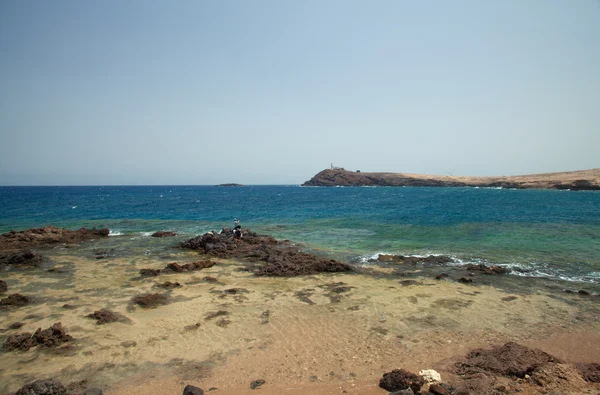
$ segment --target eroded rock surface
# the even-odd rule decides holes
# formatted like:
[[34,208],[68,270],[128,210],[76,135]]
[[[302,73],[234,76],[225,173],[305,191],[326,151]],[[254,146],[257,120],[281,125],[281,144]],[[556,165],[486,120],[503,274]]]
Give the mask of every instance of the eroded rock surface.
[[163,238],[164,237],[173,237],[177,235],[177,233],[172,231],[159,231],[152,234],[151,237]]
[[105,228],[99,229],[94,228],[90,229],[83,228],[74,231],[53,226],[47,226],[42,228],[29,229],[24,231],[11,231],[0,235],[0,250],[19,249],[27,248],[33,246],[40,246],[51,245],[61,243],[75,243],[86,240],[101,237],[105,237],[109,235],[109,229]]
[[140,306],[144,308],[154,308],[160,305],[165,305],[169,303],[169,299],[168,295],[157,293],[153,294],[146,294],[138,295],[132,298],[132,303]]
[[58,380],[52,379],[48,379],[44,380],[37,380],[31,383],[24,386],[16,392],[16,395],[67,395],[67,390]]
[[425,382],[423,378],[403,369],[396,369],[388,373],[385,373],[381,379],[380,378],[379,386],[384,389],[391,392],[409,389],[412,389],[414,393],[418,393]]
[[59,322],[44,330],[39,327],[33,335],[28,332],[12,335],[10,335],[3,345],[3,351],[25,350],[38,345],[42,347],[53,348],[65,343],[73,340],[72,336],[68,335],[60,322]]
[[99,325],[116,322],[120,322],[127,323],[132,321],[125,316],[121,314],[105,309],[102,309],[87,315],[87,317],[92,318],[97,320],[97,324]]
[[209,232],[186,241],[181,244],[182,248],[194,249],[208,255],[223,258],[243,258],[245,262],[250,262],[249,269],[258,276],[270,276],[287,277],[325,272],[341,272],[353,270],[349,264],[317,256],[300,251],[299,249],[284,242],[279,242],[270,236],[260,235],[246,229],[242,230],[242,238],[234,237],[232,229],[223,229],[222,233]]
[[32,300],[28,297],[17,293],[13,294],[11,294],[7,297],[0,300],[0,308],[3,307],[5,308],[11,306],[21,307],[26,305],[30,303],[31,301]]
[[490,349],[476,349],[467,354],[466,358],[462,361],[456,364],[456,372],[462,375],[485,372],[489,372],[504,376],[524,378],[523,377],[533,371],[537,367],[550,362],[560,363],[560,360],[538,349],[531,349],[513,342],[508,342],[502,346]]

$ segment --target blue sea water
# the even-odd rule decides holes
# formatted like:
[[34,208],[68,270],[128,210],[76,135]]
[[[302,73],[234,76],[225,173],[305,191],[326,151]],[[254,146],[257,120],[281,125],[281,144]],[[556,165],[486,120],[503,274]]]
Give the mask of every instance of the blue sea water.
[[70,228],[89,227],[108,227],[116,237],[145,236],[156,230],[172,230],[187,236],[232,226],[234,216],[240,218],[243,226],[302,244],[306,249],[361,264],[378,253],[407,254],[448,254],[463,262],[476,262],[505,265],[522,269],[514,273],[524,276],[543,277],[592,284],[600,284],[600,192],[588,191],[518,190],[473,188],[357,187],[317,188],[292,185],[228,187],[204,186],[0,187],[0,232],[52,225]]

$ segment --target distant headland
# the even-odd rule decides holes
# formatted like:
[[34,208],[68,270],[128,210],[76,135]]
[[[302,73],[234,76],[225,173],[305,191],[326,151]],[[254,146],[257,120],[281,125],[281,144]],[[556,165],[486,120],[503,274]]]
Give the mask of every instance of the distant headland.
[[223,184],[216,185],[216,186],[221,187],[240,187],[244,186],[242,184],[232,183],[227,183]]
[[494,187],[524,189],[588,190],[600,190],[600,169],[526,175],[512,176],[501,176],[497,177],[491,176],[480,177],[472,176],[450,176],[419,174],[376,172],[349,171],[342,168],[333,168],[323,170],[307,181],[301,186],[410,186],[441,187]]

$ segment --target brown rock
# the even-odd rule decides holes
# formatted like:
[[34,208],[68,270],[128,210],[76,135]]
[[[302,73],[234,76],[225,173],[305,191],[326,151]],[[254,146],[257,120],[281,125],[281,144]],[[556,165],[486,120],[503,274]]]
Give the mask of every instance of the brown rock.
[[130,319],[118,313],[106,309],[102,309],[86,316],[97,320],[97,325],[105,324],[115,322],[123,322],[127,323],[132,321]]
[[37,380],[32,383],[28,384],[24,386],[16,392],[16,395],[67,395],[67,390],[58,380],[52,379],[48,379],[46,380]]
[[63,343],[72,341],[74,339],[69,335],[68,335],[60,322],[54,324],[50,327],[44,330],[40,328],[32,335],[27,332],[9,336],[3,345],[3,351],[26,350],[37,345],[51,348],[56,347]]
[[109,235],[109,229],[105,228],[101,229],[87,229],[83,228],[75,231],[51,226],[47,226],[42,228],[30,229],[19,232],[13,231],[0,235],[0,250],[17,249],[26,248],[32,246],[47,246],[60,243],[74,243],[99,237],[105,237]]
[[243,228],[242,238],[235,238],[232,229],[224,229],[219,235],[212,232],[187,240],[180,245],[184,248],[195,249],[205,254],[222,258],[242,258],[249,263],[249,270],[260,276],[274,276],[287,277],[325,272],[340,272],[353,270],[350,265],[299,251],[298,248],[285,243],[280,243],[271,236],[262,236]]
[[63,343],[68,342],[73,340],[72,336],[68,335],[60,322],[54,324],[49,328],[43,330],[39,327],[32,337],[38,345],[45,347],[55,347]]
[[152,234],[151,237],[163,238],[164,237],[172,237],[178,235],[174,232],[170,231],[159,231]]
[[4,293],[8,291],[8,287],[6,282],[2,280],[0,280],[0,293]]
[[461,375],[465,375],[483,372],[490,372],[505,376],[522,378],[534,370],[539,366],[549,362],[560,362],[558,359],[538,349],[531,349],[512,342],[508,342],[501,347],[497,347],[492,349],[476,349],[467,354],[466,358],[462,361],[456,364],[456,372]]
[[448,390],[439,384],[436,383],[429,386],[429,392],[430,392],[435,395],[446,395],[449,393]]
[[575,365],[584,379],[589,382],[600,383],[600,364],[596,363],[576,363]]
[[148,277],[157,276],[160,274],[160,270],[158,269],[151,269],[145,268],[140,270],[140,275],[143,277]]
[[391,392],[408,389],[412,389],[414,393],[419,393],[420,389],[424,384],[425,382],[423,378],[407,371],[402,369],[397,369],[387,373],[386,372],[380,380],[379,386],[384,389]]
[[0,306],[6,307],[9,306],[14,306],[21,307],[26,305],[30,303],[30,298],[26,296],[16,293],[17,294],[12,294],[7,297],[0,300]]
[[169,300],[168,296],[164,294],[154,293],[156,294],[146,294],[138,295],[132,298],[132,302],[144,308],[154,308],[160,305],[164,305],[168,304]]

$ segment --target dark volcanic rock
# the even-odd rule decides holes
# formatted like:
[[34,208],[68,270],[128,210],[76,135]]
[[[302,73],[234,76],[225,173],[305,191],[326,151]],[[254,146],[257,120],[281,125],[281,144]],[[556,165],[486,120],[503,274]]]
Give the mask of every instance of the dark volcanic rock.
[[0,254],[0,267],[5,266],[11,265],[18,266],[36,266],[40,264],[43,260],[43,256],[37,252],[27,251],[21,251],[23,252],[11,253],[6,253]]
[[522,378],[534,370],[539,366],[551,362],[560,362],[558,359],[538,349],[531,349],[512,342],[508,342],[501,347],[497,347],[492,349],[476,349],[467,354],[466,358],[462,361],[456,364],[456,372],[461,375],[467,375],[485,372],[489,372],[505,376]]
[[177,235],[176,232],[168,231],[159,231],[152,234],[151,237],[155,237],[159,238],[166,237],[172,237]]
[[26,350],[37,345],[35,341],[32,338],[32,334],[28,332],[18,334],[9,336],[3,345],[2,349],[5,351],[22,350]]
[[105,228],[99,229],[87,229],[83,228],[75,231],[51,226],[47,226],[42,228],[30,229],[20,232],[12,231],[0,235],[0,250],[15,249],[20,249],[32,246],[40,246],[51,245],[61,243],[74,243],[99,237],[105,237],[109,235],[109,229]]
[[72,336],[68,335],[60,322],[54,324],[50,327],[43,330],[40,328],[35,332],[32,338],[35,340],[38,345],[45,347],[55,347],[63,343],[68,342],[73,340]]
[[505,267],[497,266],[488,266],[481,264],[468,264],[466,265],[465,266],[466,270],[471,271],[477,272],[485,274],[505,274],[510,272],[510,269]]
[[201,389],[201,388],[190,385],[188,385],[184,388],[183,395],[204,395],[204,390]]
[[146,294],[138,295],[132,298],[132,303],[136,304],[144,308],[154,308],[160,305],[164,305],[168,304],[169,300],[168,296],[164,294],[154,293],[156,294]]
[[25,325],[21,322],[14,322],[7,328],[10,329],[18,329]]
[[576,363],[575,365],[584,379],[589,382],[600,383],[600,364],[596,363]]
[[299,251],[297,248],[284,243],[280,243],[271,236],[261,236],[244,228],[242,238],[235,238],[232,229],[224,229],[219,235],[212,232],[187,240],[180,245],[184,248],[195,249],[206,254],[223,258],[242,258],[247,262],[251,263],[249,270],[253,272],[258,276],[272,276],[287,277],[325,272],[340,272],[353,270],[350,265]]
[[473,279],[465,277],[462,277],[457,280],[457,281],[465,284],[469,284],[473,283]]
[[67,389],[58,381],[54,379],[48,379],[46,380],[37,380],[32,383],[28,384],[24,386],[16,392],[16,395],[67,395]]
[[259,379],[251,382],[250,387],[250,388],[254,390],[254,389],[258,388],[267,382],[263,379]]
[[140,275],[143,277],[149,277],[158,276],[160,273],[160,269],[154,269],[144,268],[140,270]]
[[37,345],[50,348],[56,347],[63,343],[72,341],[74,339],[69,335],[68,335],[60,322],[59,322],[44,330],[40,328],[32,335],[27,332],[9,336],[3,345],[3,351],[26,350]]
[[175,282],[167,281],[161,284],[157,284],[156,286],[160,288],[167,289],[172,289],[181,287],[181,285],[179,282]]
[[16,293],[15,294],[11,294],[6,298],[1,299],[0,302],[0,306],[4,307],[9,306],[14,306],[21,307],[26,305],[30,302],[30,298],[26,296]]
[[6,282],[2,280],[0,280],[0,293],[4,293],[8,291],[8,287]]
[[414,393],[418,393],[425,382],[423,378],[407,371],[402,369],[397,369],[384,374],[379,383],[380,387],[391,392],[408,389],[412,389]]
[[182,272],[186,272],[200,270],[214,266],[215,262],[208,260],[203,260],[195,262],[183,264],[181,265],[175,262],[169,264],[162,270],[165,271]]
[[376,262],[385,262],[401,264],[418,265],[416,264],[440,265],[454,262],[453,259],[447,256],[438,256],[430,255],[426,257],[409,256],[397,255],[393,255],[379,254],[377,259],[371,260],[369,261]]
[[98,325],[115,322],[131,322],[130,319],[118,313],[106,309],[102,309],[86,316],[97,320]]

